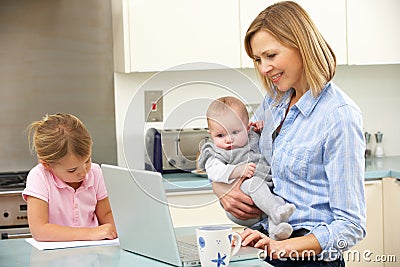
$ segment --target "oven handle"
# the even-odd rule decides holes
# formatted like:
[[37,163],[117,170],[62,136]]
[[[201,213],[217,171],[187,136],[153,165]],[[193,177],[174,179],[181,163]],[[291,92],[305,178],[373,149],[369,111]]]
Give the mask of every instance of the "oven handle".
[[33,236],[29,233],[15,234],[13,234],[4,233],[1,235],[1,239],[9,239],[26,238],[30,238]]

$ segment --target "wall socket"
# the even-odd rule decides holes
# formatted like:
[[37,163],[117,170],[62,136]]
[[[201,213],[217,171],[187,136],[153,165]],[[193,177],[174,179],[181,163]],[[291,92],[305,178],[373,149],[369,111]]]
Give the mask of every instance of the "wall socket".
[[158,90],[156,91],[144,91],[145,103],[145,121],[148,122],[162,122],[163,120],[163,92],[162,90]]

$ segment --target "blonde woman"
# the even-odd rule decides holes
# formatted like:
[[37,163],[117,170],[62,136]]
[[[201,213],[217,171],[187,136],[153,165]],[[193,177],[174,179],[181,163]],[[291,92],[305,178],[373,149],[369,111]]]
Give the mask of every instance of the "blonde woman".
[[[342,252],[359,242],[366,234],[366,212],[363,183],[364,175],[364,155],[365,147],[362,116],[359,108],[342,90],[331,81],[335,73],[336,61],[334,53],[306,12],[300,5],[290,1],[285,1],[271,5],[261,12],[250,25],[244,40],[246,52],[253,59],[255,69],[265,88],[267,95],[256,113],[258,119],[273,127],[264,127],[259,143],[262,154],[270,162],[275,194],[283,198],[286,202],[292,203],[297,207],[288,222],[294,229],[292,237],[278,242],[268,237],[268,223],[262,224],[258,230],[247,229],[242,233],[243,245],[252,245],[266,250],[265,259],[274,266],[344,266]],[[220,197],[222,206],[234,216],[243,220],[259,216],[260,212],[249,197],[240,191],[240,185],[235,186],[213,183],[214,192]]]
[[38,241],[65,241],[115,239],[117,235],[116,229],[100,166],[91,162],[92,142],[91,136],[84,125],[77,117],[67,114],[55,114],[46,117],[42,120],[33,122],[29,127],[29,138],[33,140],[33,147],[36,152],[39,163],[28,174],[26,187],[23,192],[23,198],[27,201],[28,209],[28,218],[30,230],[34,239]]

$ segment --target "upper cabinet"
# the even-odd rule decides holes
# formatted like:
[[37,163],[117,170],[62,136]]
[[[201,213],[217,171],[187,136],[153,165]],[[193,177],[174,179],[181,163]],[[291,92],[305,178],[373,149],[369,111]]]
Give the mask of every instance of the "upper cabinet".
[[[321,33],[332,48],[335,53],[337,60],[337,64],[347,64],[346,29],[346,4],[345,0],[321,0],[317,1],[313,0],[294,0],[298,3],[305,9],[312,19]],[[253,62],[247,55],[244,49],[244,45],[243,41],[247,30],[250,24],[259,13],[268,6],[276,2],[274,1],[245,0],[240,2],[240,9],[241,53],[242,68],[253,67]]]
[[333,50],[336,56],[337,64],[343,65],[347,63],[346,16],[346,0],[296,0],[295,2],[299,3],[309,14],[321,33]]
[[399,14],[400,8],[400,0],[347,0],[348,40],[348,64],[362,65],[365,64],[400,64],[400,32],[398,28],[400,24],[400,18]]
[[268,6],[274,2],[271,1],[247,0],[241,1],[240,2],[240,47],[241,67],[246,68],[250,68],[254,67],[253,61],[251,59],[247,54],[244,48],[244,38],[248,29],[248,28],[257,15]]
[[[192,0],[171,0],[167,1],[149,0],[112,0],[113,20],[114,54],[115,72],[152,72],[173,69],[177,66],[181,69],[238,68],[253,68],[253,63],[244,51],[244,36],[251,22],[264,8],[278,1],[274,0],[221,0],[217,1],[209,0],[198,1]],[[400,0],[295,0],[307,11],[324,37],[335,52],[337,59],[337,64],[377,64],[400,63],[400,39],[399,32],[396,27],[400,24],[400,17],[396,13],[400,8]],[[195,64],[181,65],[195,62],[216,63],[215,65],[205,64]]]
[[[166,1],[152,0],[113,0],[114,37],[115,60],[116,72],[136,72],[161,71],[183,64],[197,62],[215,63],[228,67],[240,67],[240,59],[239,26],[239,16],[238,12],[239,0],[221,0],[217,1],[209,0],[198,1],[194,0],[170,0]],[[189,65],[193,69],[197,66]]]

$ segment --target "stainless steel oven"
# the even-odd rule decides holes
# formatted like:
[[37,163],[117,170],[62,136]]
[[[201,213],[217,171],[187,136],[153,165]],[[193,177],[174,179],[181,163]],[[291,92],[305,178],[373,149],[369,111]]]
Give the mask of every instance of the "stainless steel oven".
[[22,196],[22,192],[26,184],[26,179],[28,172],[9,172],[5,173],[0,173],[0,239],[25,238],[31,236],[29,230],[27,212],[27,205]]

